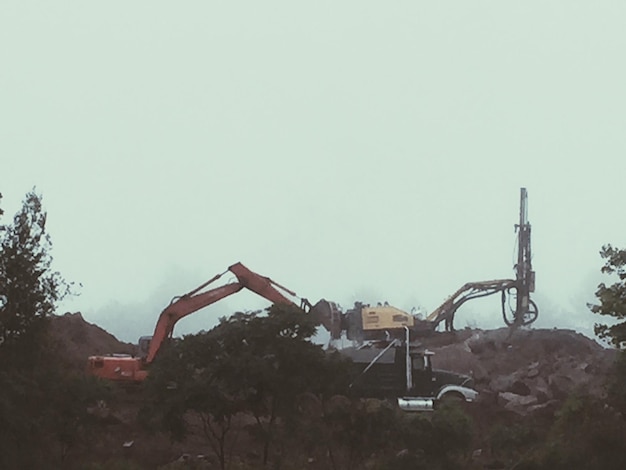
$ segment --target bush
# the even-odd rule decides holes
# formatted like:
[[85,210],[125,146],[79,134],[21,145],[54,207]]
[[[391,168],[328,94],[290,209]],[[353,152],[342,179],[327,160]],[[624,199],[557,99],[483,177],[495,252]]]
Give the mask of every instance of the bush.
[[595,398],[586,396],[571,396],[564,404],[557,414],[557,418],[551,429],[546,444],[533,456],[524,463],[524,468],[529,468],[563,470],[574,468],[582,468],[592,470],[620,470],[626,468],[626,455],[623,449],[626,438],[626,428],[623,420],[619,414],[605,403]]

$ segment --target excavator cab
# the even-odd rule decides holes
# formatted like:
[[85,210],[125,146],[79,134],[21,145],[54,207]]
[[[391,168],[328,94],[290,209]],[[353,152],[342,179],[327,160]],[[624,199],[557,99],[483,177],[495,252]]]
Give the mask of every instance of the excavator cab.
[[152,338],[152,336],[142,336],[139,338],[138,345],[138,355],[143,361],[147,358]]

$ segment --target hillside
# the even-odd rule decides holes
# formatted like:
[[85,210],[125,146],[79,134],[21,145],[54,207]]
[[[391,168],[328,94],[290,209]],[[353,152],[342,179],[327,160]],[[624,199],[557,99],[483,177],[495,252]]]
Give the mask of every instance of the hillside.
[[84,370],[87,358],[92,355],[111,354],[134,354],[135,346],[128,343],[121,342],[111,334],[98,326],[85,321],[81,313],[77,312],[51,317],[50,328],[51,340],[60,350],[69,366],[77,370]]

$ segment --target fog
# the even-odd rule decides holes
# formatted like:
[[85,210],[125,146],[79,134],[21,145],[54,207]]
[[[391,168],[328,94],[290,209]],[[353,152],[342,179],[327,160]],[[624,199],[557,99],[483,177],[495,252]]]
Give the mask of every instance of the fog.
[[[355,300],[386,301],[401,308],[432,311],[465,282],[512,277],[520,187],[527,187],[540,316],[536,326],[571,328],[591,334],[595,319],[586,306],[601,279],[599,250],[605,242],[623,246],[626,227],[620,206],[626,198],[623,127],[626,107],[624,2],[583,3],[562,0],[551,2],[361,2],[187,2],[183,5],[169,2],[4,2],[0,9],[0,188],[6,223],[31,187],[43,194],[56,268],[69,280],[82,284],[81,294],[62,303],[59,311],[77,311],[126,342],[151,333],[158,315],[172,297],[187,292],[237,261],[314,301],[324,297],[349,308]],[[243,291],[179,322],[177,334],[210,328],[222,314],[268,307],[268,301]],[[457,326],[501,327],[498,296],[466,303],[457,316]]]

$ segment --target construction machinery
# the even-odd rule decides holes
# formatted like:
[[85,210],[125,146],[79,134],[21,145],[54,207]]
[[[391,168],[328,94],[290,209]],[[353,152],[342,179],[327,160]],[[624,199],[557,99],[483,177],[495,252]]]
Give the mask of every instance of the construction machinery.
[[515,279],[500,279],[466,283],[451,295],[438,307],[423,319],[393,307],[385,305],[372,307],[357,303],[353,309],[347,311],[343,320],[348,339],[360,342],[380,339],[382,329],[391,337],[396,338],[402,337],[405,325],[411,331],[413,336],[420,336],[434,332],[443,321],[446,331],[453,331],[455,314],[464,303],[470,300],[499,293],[501,294],[502,315],[506,324],[511,327],[528,326],[538,318],[538,309],[536,303],[529,298],[535,287],[535,273],[532,269],[531,258],[531,227],[528,221],[528,194],[526,188],[520,188],[520,205],[519,224],[514,224],[517,235],[517,261],[514,267]]
[[[333,302],[321,301],[319,308],[311,305],[307,299],[298,297],[294,292],[267,277],[262,276],[252,271],[239,262],[231,266],[224,272],[217,275],[188,293],[174,298],[160,314],[152,336],[144,336],[139,339],[139,352],[138,356],[118,355],[92,356],[88,358],[88,374],[115,382],[130,383],[140,383],[147,377],[147,366],[152,363],[166,340],[172,336],[174,327],[178,321],[186,316],[212,304],[245,288],[276,304],[296,305],[315,317],[334,337],[339,336],[340,320],[338,315],[339,309]],[[238,280],[209,290],[205,290],[208,286],[222,277],[226,273],[233,273]]]
[[[530,293],[534,291],[535,274],[531,267],[530,226],[527,216],[527,190],[521,187],[519,224],[515,225],[518,236],[518,251],[517,262],[514,267],[516,278],[466,283],[424,319],[403,311],[386,303],[372,306],[359,303],[344,313],[336,303],[322,299],[314,307],[307,299],[298,297],[295,293],[269,278],[255,273],[240,263],[233,264],[224,272],[215,276],[192,291],[173,299],[160,315],[152,336],[139,338],[139,355],[92,356],[88,360],[88,372],[95,376],[119,382],[134,383],[143,381],[147,375],[147,367],[154,359],[166,339],[172,336],[175,324],[182,318],[214,303],[245,288],[254,292],[273,303],[296,305],[315,318],[330,334],[331,340],[339,340],[345,336],[348,340],[358,343],[402,338],[407,330],[414,337],[431,333],[444,321],[446,331],[452,331],[456,311],[467,301],[501,292],[502,302],[502,314],[506,324],[514,327],[528,325],[537,320],[538,310],[536,305],[530,298]],[[236,275],[237,281],[208,290],[204,290],[228,272]],[[511,307],[511,299],[515,299],[515,308]]]
[[[538,309],[536,303],[530,299],[530,293],[534,292],[535,286],[535,273],[532,269],[531,258],[531,227],[528,221],[528,211],[527,207],[528,195],[526,188],[520,188],[520,207],[519,224],[514,225],[518,235],[517,248],[517,262],[514,267],[516,278],[466,283],[441,305],[425,318],[426,322],[435,327],[444,320],[445,329],[449,331],[455,329],[453,324],[456,311],[466,302],[472,299],[501,293],[502,315],[505,322],[508,326],[526,326],[534,322],[538,316]],[[510,306],[514,298],[515,308]]]
[[409,327],[404,327],[405,337],[402,341],[397,338],[387,342],[364,343],[361,347],[344,349],[340,352],[351,359],[352,366],[356,374],[350,388],[351,394],[358,397],[367,398],[390,399],[397,402],[399,408],[405,411],[431,411],[444,402],[474,402],[478,397],[472,377],[454,372],[435,369],[432,360],[433,352],[421,348],[419,344],[411,343]]

